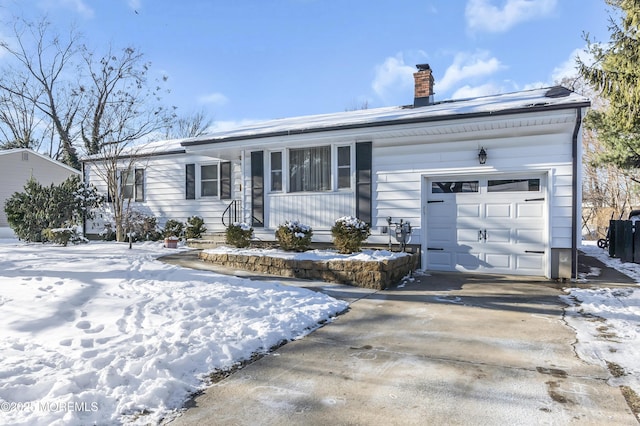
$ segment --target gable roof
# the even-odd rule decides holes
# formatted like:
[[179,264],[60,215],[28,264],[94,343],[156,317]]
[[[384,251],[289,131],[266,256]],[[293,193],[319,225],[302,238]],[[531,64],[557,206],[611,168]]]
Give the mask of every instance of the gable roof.
[[78,170],[63,163],[53,159],[50,157],[37,152],[31,149],[25,148],[11,148],[13,149],[0,150],[0,156],[2,156],[25,152],[29,153],[30,155],[34,155],[39,157],[69,171],[77,174],[81,174],[81,171]]
[[492,116],[585,107],[590,106],[590,100],[561,86],[539,89],[466,99],[437,102],[430,105],[416,108],[412,106],[389,107],[336,113],[287,118],[254,123],[229,130],[216,132],[196,138],[185,139],[180,143],[186,147],[190,146],[287,135],[403,124],[450,120],[482,116]]

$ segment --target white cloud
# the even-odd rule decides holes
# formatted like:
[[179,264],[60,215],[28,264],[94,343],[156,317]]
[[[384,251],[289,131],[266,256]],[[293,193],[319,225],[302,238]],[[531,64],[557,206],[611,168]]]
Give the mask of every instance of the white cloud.
[[501,88],[497,87],[492,83],[487,83],[482,85],[471,87],[473,86],[467,85],[459,88],[455,91],[451,97],[451,99],[459,99],[472,98],[497,94],[502,92]]
[[507,0],[501,8],[493,4],[494,0],[469,0],[466,7],[465,14],[469,29],[490,32],[504,32],[521,22],[547,15],[553,11],[557,4],[557,0]]
[[80,15],[86,18],[92,18],[94,15],[94,10],[83,0],[46,0],[41,4],[46,8],[54,8],[63,7],[72,10],[76,12]]
[[375,73],[375,77],[372,84],[372,88],[377,95],[383,99],[387,98],[391,91],[402,90],[413,86],[413,74],[416,70],[415,67],[405,64],[402,52],[395,56],[386,58],[383,64],[376,66]]
[[449,90],[463,80],[472,79],[476,80],[480,77],[486,77],[504,68],[504,67],[496,57],[489,57],[489,53],[485,51],[479,51],[474,53],[461,52],[455,55],[453,63],[447,68],[442,79],[435,81],[435,90],[442,92]]
[[576,58],[579,57],[582,62],[586,64],[591,64],[595,61],[592,55],[584,49],[575,49],[566,61],[554,68],[551,75],[552,80],[554,84],[561,81],[564,78],[575,78],[578,74]]
[[218,106],[222,106],[228,102],[228,98],[220,92],[215,92],[210,94],[200,96],[198,99],[199,103],[206,104],[210,104]]
[[131,9],[135,11],[139,11],[142,7],[142,0],[127,0],[128,5]]

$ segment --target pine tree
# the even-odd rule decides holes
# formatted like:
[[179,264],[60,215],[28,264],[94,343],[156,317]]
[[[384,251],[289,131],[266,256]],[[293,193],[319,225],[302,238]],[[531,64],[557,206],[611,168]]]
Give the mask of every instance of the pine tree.
[[606,144],[608,149],[599,159],[604,163],[610,163],[626,169],[635,180],[640,182],[640,176],[637,171],[640,166],[640,0],[604,0],[613,8],[610,17],[610,42],[606,44],[593,43],[587,35],[588,49],[595,60],[593,64],[586,64],[578,59],[578,68],[580,73],[589,84],[607,100],[609,106],[603,111],[590,111],[585,122],[586,127],[597,132],[598,138]]

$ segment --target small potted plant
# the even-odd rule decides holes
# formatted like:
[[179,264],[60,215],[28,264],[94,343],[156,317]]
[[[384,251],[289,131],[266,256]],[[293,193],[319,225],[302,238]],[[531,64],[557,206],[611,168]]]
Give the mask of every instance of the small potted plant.
[[167,221],[163,230],[164,244],[165,248],[176,248],[179,240],[183,233],[184,223],[171,219]]

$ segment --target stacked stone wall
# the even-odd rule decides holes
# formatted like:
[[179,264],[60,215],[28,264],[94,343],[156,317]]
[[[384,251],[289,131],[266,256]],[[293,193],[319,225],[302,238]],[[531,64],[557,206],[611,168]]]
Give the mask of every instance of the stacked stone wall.
[[287,259],[278,257],[223,253],[208,253],[203,251],[199,255],[202,260],[230,268],[271,275],[304,279],[317,280],[351,285],[359,287],[374,289],[386,289],[396,285],[406,276],[416,269],[419,259],[419,254],[415,253],[390,259],[377,261],[339,260],[324,261]]

